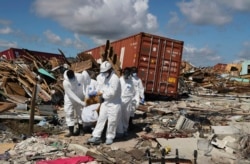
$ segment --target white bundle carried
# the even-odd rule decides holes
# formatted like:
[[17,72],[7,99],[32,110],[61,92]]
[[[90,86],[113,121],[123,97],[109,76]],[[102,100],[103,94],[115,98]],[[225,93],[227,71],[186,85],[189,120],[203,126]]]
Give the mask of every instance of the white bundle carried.
[[98,118],[98,114],[97,111],[100,105],[100,103],[95,103],[97,104],[94,104],[84,107],[82,111],[82,116],[81,114],[83,122],[87,123],[92,122],[96,122]]

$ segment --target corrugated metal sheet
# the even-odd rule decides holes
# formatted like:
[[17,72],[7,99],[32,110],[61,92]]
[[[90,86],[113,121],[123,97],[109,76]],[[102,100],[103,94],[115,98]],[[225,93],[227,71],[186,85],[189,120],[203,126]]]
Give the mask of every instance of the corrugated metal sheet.
[[[114,51],[120,59],[121,68],[136,66],[138,69],[138,76],[142,79],[146,94],[147,93],[158,94],[168,96],[176,96],[178,88],[178,77],[180,73],[180,68],[184,43],[183,41],[176,40],[160,36],[150,34],[146,33],[140,33],[135,35],[112,42],[110,44]],[[84,52],[92,55],[97,60],[101,58],[101,54],[104,53],[105,45],[103,45]]]

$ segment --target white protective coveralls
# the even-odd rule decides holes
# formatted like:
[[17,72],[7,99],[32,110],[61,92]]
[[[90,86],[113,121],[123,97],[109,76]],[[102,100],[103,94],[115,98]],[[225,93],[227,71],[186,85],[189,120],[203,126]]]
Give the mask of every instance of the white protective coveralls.
[[97,80],[93,79],[91,79],[90,83],[87,87],[86,94],[86,98],[87,98],[91,97],[88,95],[94,92],[98,92],[98,84]]
[[66,122],[67,126],[74,126],[75,122],[74,118],[74,113],[75,111],[77,115],[76,118],[78,119],[78,123],[81,124],[82,124],[81,113],[82,111],[81,110],[85,105],[84,99],[85,97],[87,86],[88,86],[90,82],[90,78],[87,72],[85,71],[84,71],[81,73],[75,73],[75,77],[73,80],[69,80],[67,76],[67,71],[65,71],[64,74],[64,78],[63,85],[65,94],[64,97],[64,107]]
[[[89,126],[91,126],[97,121],[98,117],[97,109],[99,108],[100,104],[101,103],[97,103],[95,104],[91,104],[87,106],[84,107],[82,111],[82,115],[80,116],[82,116],[83,124],[84,127]],[[94,92],[98,93],[97,92],[97,85],[98,85],[97,81],[93,79],[92,78],[90,83],[87,87],[86,94],[86,98],[90,98],[90,97],[89,93],[90,94]]]
[[120,120],[117,128],[117,132],[118,134],[122,134],[127,133],[129,122],[130,117],[132,111],[134,114],[135,108],[132,103],[132,101],[134,97],[136,92],[135,89],[131,76],[128,77],[128,79],[125,79],[124,76],[122,76],[120,77],[121,89],[121,99],[122,101],[121,106],[121,110],[122,116]]
[[97,123],[92,134],[93,137],[100,138],[106,122],[108,120],[106,135],[106,139],[110,139],[112,140],[115,138],[117,126],[118,119],[120,119],[121,115],[121,89],[119,77],[112,71],[109,77],[104,79],[104,77],[102,73],[99,74],[97,78],[99,92],[101,92],[104,100],[101,105],[100,108],[99,116],[97,122]]
[[[144,100],[145,99],[144,92],[144,88],[141,80],[137,75],[135,72],[132,77],[132,80],[135,87],[136,92],[134,98],[133,98],[136,102],[135,101],[136,105],[136,108],[138,108],[141,100],[142,99]],[[134,112],[131,112],[131,117],[134,117]]]
[[105,80],[105,75],[103,73],[99,73],[101,74],[97,75],[96,79],[97,81],[97,86],[96,90],[99,91],[101,91],[102,87],[103,88],[105,84],[104,82]]

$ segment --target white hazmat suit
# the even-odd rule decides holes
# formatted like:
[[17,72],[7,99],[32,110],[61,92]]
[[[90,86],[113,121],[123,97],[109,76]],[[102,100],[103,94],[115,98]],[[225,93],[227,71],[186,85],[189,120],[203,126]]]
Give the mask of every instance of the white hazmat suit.
[[135,108],[132,102],[135,95],[135,88],[131,77],[130,75],[127,79],[123,76],[120,77],[121,89],[121,99],[122,101],[121,106],[121,110],[122,116],[120,120],[118,125],[117,132],[118,134],[122,134],[124,135],[127,133],[128,129],[129,121],[131,113],[132,112],[134,112]]
[[[97,95],[98,84],[96,80],[95,79],[91,79],[90,83],[87,87],[86,94],[87,97],[86,98],[92,97],[91,96],[91,94],[96,93]],[[93,96],[95,96],[94,94]]]
[[74,126],[75,122],[74,111],[76,112],[79,125],[80,124],[82,124],[81,113],[81,109],[86,105],[84,101],[85,96],[87,87],[88,86],[90,82],[90,78],[87,72],[85,71],[84,71],[81,73],[73,73],[75,74],[75,78],[71,80],[67,77],[67,71],[64,72],[64,78],[63,85],[65,94],[64,97],[64,109],[65,113],[66,121],[67,126]]
[[[136,107],[137,109],[142,99],[144,101],[145,98],[144,93],[144,88],[141,80],[137,75],[137,73],[133,73],[132,78],[133,83],[135,87],[136,92],[134,98],[134,99],[136,102]],[[131,114],[132,118],[134,116],[134,112],[132,112]]]
[[96,103],[88,101],[97,95],[97,81],[93,79],[91,79],[91,81],[89,85],[87,86],[86,95],[86,108],[85,106],[82,110],[82,114],[83,126],[85,132],[91,132],[94,127],[96,122],[98,118],[98,114],[97,110],[99,109],[100,105],[100,103],[96,102]]
[[89,139],[88,142],[93,143],[97,142],[97,138],[99,142],[106,122],[107,120],[106,143],[107,144],[112,144],[114,138],[115,138],[117,126],[118,119],[120,119],[121,113],[121,89],[119,77],[118,77],[113,71],[109,73],[107,72],[102,73],[97,77],[97,81],[99,86],[99,92],[103,93],[102,94],[102,98],[105,100],[101,103],[99,115],[97,122],[97,123],[92,134],[92,138]]

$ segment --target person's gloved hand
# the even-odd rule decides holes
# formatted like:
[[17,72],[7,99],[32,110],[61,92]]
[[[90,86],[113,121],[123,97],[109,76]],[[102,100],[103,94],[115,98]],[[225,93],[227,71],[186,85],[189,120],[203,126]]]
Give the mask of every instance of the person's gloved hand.
[[84,107],[87,105],[85,104],[87,103],[83,102],[80,104]]
[[97,91],[97,95],[100,96],[103,94],[100,90],[98,93]]
[[97,91],[93,91],[88,94],[90,96],[88,97],[93,97],[97,95]]
[[140,104],[144,105],[145,101],[143,98],[140,100]]

